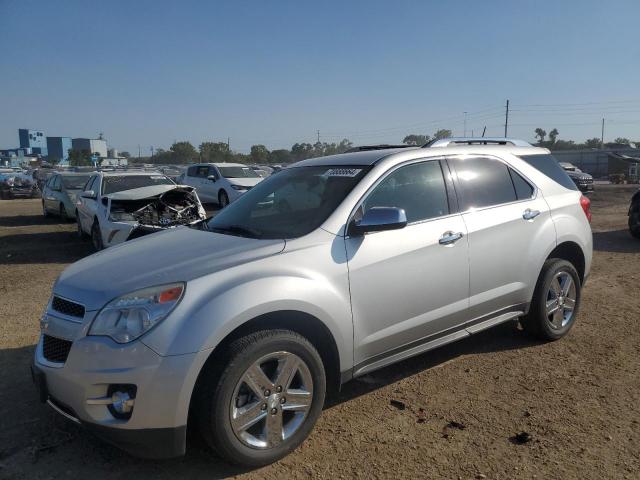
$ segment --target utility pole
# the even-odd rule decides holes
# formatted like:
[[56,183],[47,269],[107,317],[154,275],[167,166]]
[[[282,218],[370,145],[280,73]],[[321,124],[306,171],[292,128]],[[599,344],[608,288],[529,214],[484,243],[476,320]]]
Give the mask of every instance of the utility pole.
[[320,143],[320,132],[321,131],[317,130],[317,143]]
[[141,156],[141,147],[139,143],[138,145],[138,158],[142,157]]
[[152,146],[150,146],[151,156],[152,158],[154,155],[154,147]]
[[604,134],[605,124],[605,120],[606,119],[602,118],[601,136],[601,149],[604,149]]
[[230,137],[228,137],[227,142],[228,153],[229,151],[230,153]]
[[505,122],[504,135],[505,139],[508,135],[508,127],[509,107],[509,101],[507,98],[506,103]]
[[464,130],[463,137],[466,137],[467,127],[467,113],[465,110],[464,115]]

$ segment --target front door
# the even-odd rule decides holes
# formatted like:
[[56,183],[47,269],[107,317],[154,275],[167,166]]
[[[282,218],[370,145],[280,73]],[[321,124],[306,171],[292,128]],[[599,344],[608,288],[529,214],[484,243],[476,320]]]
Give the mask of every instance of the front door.
[[464,323],[468,305],[469,274],[466,230],[463,220],[450,203],[451,195],[439,159],[416,162],[398,167],[386,175],[365,198],[358,212],[380,206],[404,208],[409,225],[402,229],[372,233],[345,239],[348,262],[354,329],[354,361],[357,366],[381,361],[401,350]]

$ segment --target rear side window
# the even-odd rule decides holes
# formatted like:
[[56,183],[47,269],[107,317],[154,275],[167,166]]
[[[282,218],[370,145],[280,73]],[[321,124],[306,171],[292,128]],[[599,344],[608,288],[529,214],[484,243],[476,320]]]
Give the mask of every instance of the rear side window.
[[518,157],[520,158],[559,184],[568,189],[574,190],[578,190],[578,188],[552,155],[550,154],[541,154],[539,155],[523,155]]
[[206,166],[197,166],[196,169],[196,176],[205,178],[208,176],[209,168],[209,167],[205,165]]
[[534,188],[520,175],[515,171],[509,167],[509,172],[511,176],[514,186],[516,194],[518,200],[528,199],[533,196]]
[[450,161],[454,166],[457,175],[459,192],[460,210],[464,211],[474,208],[481,208],[517,201],[516,191],[508,167],[496,159],[485,157],[466,157],[464,158],[455,158]]

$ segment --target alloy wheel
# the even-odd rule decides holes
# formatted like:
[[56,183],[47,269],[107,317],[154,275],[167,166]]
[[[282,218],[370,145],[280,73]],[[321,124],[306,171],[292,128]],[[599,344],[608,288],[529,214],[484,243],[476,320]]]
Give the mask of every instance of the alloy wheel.
[[572,277],[567,271],[559,271],[552,280],[546,296],[546,315],[552,329],[556,330],[561,329],[568,325],[571,321],[576,307],[576,286]]
[[279,351],[264,356],[252,364],[243,374],[235,387],[230,407],[230,419],[233,432],[240,441],[247,446],[259,449],[268,449],[276,447],[289,439],[300,428],[307,416],[311,407],[313,398],[313,381],[309,368],[299,356],[285,351]]

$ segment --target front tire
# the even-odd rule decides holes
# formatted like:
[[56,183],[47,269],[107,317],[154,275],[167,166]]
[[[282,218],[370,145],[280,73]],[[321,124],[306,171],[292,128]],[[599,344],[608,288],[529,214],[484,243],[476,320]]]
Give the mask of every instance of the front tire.
[[69,222],[69,217],[63,204],[62,203],[60,204],[59,213],[60,217],[62,222],[67,223]]
[[580,278],[575,268],[570,262],[559,259],[549,259],[544,264],[537,283],[529,313],[522,319],[522,327],[530,334],[542,340],[549,341],[558,340],[567,334],[575,322],[579,307],[581,295],[581,283]]
[[230,204],[228,195],[225,190],[220,190],[219,194],[218,195],[218,202],[221,209],[225,208],[225,207]]
[[632,205],[630,209],[628,223],[630,233],[634,238],[640,239],[640,201],[635,201]]
[[45,202],[43,200],[42,203],[42,207],[43,215],[45,218],[49,216],[49,213],[45,206]]
[[102,236],[98,220],[95,219],[91,229],[91,238],[93,246],[96,251],[101,251],[104,247]]
[[322,410],[326,391],[326,379],[323,363],[317,351],[307,339],[296,333],[288,330],[266,330],[250,334],[231,343],[224,355],[225,363],[214,361],[203,372],[200,379],[196,415],[199,428],[208,445],[229,462],[249,467],[258,467],[272,463],[287,455],[301,444],[311,431]]

